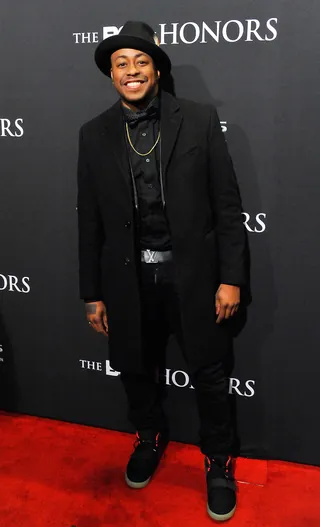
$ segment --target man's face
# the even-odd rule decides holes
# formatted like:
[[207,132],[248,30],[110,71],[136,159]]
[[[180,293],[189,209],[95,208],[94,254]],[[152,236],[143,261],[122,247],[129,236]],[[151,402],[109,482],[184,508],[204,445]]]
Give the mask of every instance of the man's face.
[[147,100],[156,95],[158,90],[158,80],[161,73],[156,70],[152,58],[147,54],[135,49],[119,49],[111,55],[111,76],[115,87],[123,101],[130,105],[137,106]]

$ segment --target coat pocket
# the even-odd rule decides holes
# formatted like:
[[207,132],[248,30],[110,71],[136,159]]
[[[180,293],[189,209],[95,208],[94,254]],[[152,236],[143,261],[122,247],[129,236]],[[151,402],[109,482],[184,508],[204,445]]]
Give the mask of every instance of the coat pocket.
[[183,152],[178,152],[175,159],[175,163],[177,162],[181,162],[185,159],[189,161],[192,158],[197,156],[200,151],[201,147],[198,145],[194,145],[187,148],[182,151]]

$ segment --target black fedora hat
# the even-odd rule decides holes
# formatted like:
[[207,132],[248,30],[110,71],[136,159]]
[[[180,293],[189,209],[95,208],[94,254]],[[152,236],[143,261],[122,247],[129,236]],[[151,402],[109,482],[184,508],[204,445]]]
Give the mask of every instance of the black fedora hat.
[[110,58],[112,54],[119,49],[124,48],[136,49],[145,53],[151,56],[157,68],[163,76],[169,75],[171,68],[171,62],[168,56],[159,46],[159,41],[151,27],[146,23],[138,21],[127,21],[124,25],[119,34],[106,38],[100,43],[96,49],[94,58],[99,69],[106,75],[110,77],[111,62]]

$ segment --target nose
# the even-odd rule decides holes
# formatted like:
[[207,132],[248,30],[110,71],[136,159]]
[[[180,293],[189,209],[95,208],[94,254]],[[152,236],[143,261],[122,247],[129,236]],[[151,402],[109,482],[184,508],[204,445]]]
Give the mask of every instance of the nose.
[[130,75],[136,75],[139,71],[136,65],[134,64],[136,63],[130,63],[128,67],[127,74]]

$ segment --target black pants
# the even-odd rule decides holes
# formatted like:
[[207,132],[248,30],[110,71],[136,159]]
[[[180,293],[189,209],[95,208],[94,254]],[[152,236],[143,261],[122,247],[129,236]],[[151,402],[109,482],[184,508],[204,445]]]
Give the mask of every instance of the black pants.
[[[165,365],[165,350],[170,334],[174,334],[183,353],[184,349],[178,300],[173,278],[174,264],[170,261],[158,264],[147,263],[141,263],[141,277],[142,325],[144,362],[146,366],[146,374],[140,375],[121,373],[121,379],[128,398],[128,416],[137,431],[150,430],[159,431],[166,426],[166,422],[162,407],[162,401],[164,397],[165,387],[159,376]],[[228,383],[223,362],[217,362],[202,368],[191,375],[191,380],[194,387],[200,420],[200,442],[201,450],[206,456],[225,455],[230,454],[232,445],[232,433],[230,405],[228,395]]]

